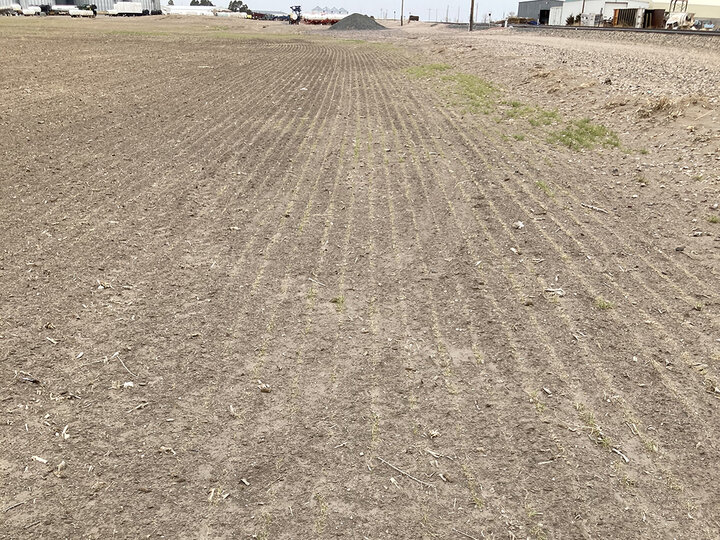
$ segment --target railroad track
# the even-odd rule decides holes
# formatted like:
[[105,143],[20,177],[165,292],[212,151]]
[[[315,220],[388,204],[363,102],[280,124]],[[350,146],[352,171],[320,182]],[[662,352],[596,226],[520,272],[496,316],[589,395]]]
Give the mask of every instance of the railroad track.
[[720,32],[716,31],[680,30],[654,29],[622,28],[620,27],[586,27],[566,26],[544,25],[540,26],[536,25],[512,25],[516,29],[543,31],[552,30],[602,32],[618,32],[635,33],[658,34],[687,35],[707,37],[720,37]]

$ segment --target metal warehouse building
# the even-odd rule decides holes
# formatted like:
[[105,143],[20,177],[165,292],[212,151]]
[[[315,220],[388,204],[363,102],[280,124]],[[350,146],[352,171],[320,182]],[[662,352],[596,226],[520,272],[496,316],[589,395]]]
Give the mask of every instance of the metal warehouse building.
[[517,16],[521,18],[531,18],[537,20],[539,24],[549,24],[550,9],[554,7],[561,7],[563,4],[562,0],[531,0],[529,1],[519,2]]
[[[695,14],[695,19],[704,19],[720,21],[720,0],[704,0],[696,1],[690,0],[688,3],[687,11]],[[652,8],[661,8],[669,11],[671,5],[667,2],[661,2],[651,1],[650,3]]]
[[[75,3],[93,3],[96,5],[99,12],[105,12],[111,9],[113,9],[116,2],[115,0],[75,0]],[[125,0],[130,1],[141,2],[143,10],[147,10],[151,13],[155,12],[159,13],[161,10],[161,4],[160,0]]]
[[[598,0],[566,0],[563,4],[562,13],[558,14],[558,21],[554,23],[563,25],[568,17],[586,14],[598,16],[602,19],[612,19],[613,14],[616,9],[649,9],[649,2],[641,0],[626,0],[620,1]],[[584,26],[586,21],[583,21]],[[593,23],[587,25],[594,25]]]
[[[113,8],[116,2],[115,0],[26,0],[0,0],[0,7],[9,6],[13,3],[20,4],[23,9],[30,6],[53,5],[61,4],[64,5],[72,5],[95,4],[99,12],[105,12]],[[160,12],[161,8],[160,4],[160,0],[132,0],[142,3],[142,9],[151,12]]]
[[[567,18],[571,16],[584,15],[594,15],[606,19],[611,18],[615,9],[639,9],[654,10],[659,9],[670,10],[670,4],[666,1],[641,0],[531,0],[518,3],[518,17],[535,19],[540,24],[565,25]],[[695,13],[695,20],[705,20],[720,21],[720,0],[689,0],[686,12]]]

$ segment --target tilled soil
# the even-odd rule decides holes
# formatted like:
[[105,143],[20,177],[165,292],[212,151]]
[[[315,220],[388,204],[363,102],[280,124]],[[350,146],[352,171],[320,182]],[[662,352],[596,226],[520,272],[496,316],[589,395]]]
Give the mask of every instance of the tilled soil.
[[[628,101],[626,117],[604,122],[619,133],[619,146],[576,151],[550,141],[555,131],[573,124],[573,108],[562,108],[547,122],[532,122],[546,105],[549,76],[539,76],[535,94],[516,83],[529,73],[496,71],[480,108],[467,97],[481,66],[440,45],[400,36],[378,43],[338,40],[318,31],[255,23],[161,19],[122,21],[0,19],[0,104],[0,294],[1,538],[715,538],[719,527],[720,352],[717,135],[709,124],[687,131],[661,107],[639,120]],[[701,128],[705,140],[691,146],[704,171],[684,169],[654,137],[671,132],[689,146]],[[682,113],[711,119],[697,103]],[[500,65],[498,48],[486,57],[487,66]]]

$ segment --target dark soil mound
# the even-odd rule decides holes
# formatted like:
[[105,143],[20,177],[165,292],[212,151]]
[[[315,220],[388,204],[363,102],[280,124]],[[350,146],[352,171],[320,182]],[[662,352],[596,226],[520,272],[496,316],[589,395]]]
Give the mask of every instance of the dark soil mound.
[[387,28],[377,23],[373,18],[356,13],[353,13],[334,24],[329,28],[332,30],[381,30]]

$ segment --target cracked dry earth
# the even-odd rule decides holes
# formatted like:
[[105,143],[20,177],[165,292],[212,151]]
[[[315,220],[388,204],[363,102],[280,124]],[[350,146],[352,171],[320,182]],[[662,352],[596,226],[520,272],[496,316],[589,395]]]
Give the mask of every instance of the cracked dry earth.
[[[715,538],[720,527],[719,429],[720,365],[718,180],[711,167],[699,178],[653,164],[669,158],[648,138],[653,130],[678,128],[652,116],[632,132],[618,126],[619,144],[577,151],[549,140],[574,120],[567,110],[534,123],[545,95],[510,103],[514,82],[497,80],[478,110],[468,99],[476,79],[458,78],[458,65],[417,77],[417,67],[443,61],[444,54],[416,48],[412,40],[375,43],[252,23],[166,19],[77,21],[52,19],[0,20],[0,142],[0,476],[0,538]],[[709,131],[704,152],[717,152],[717,138]]]

